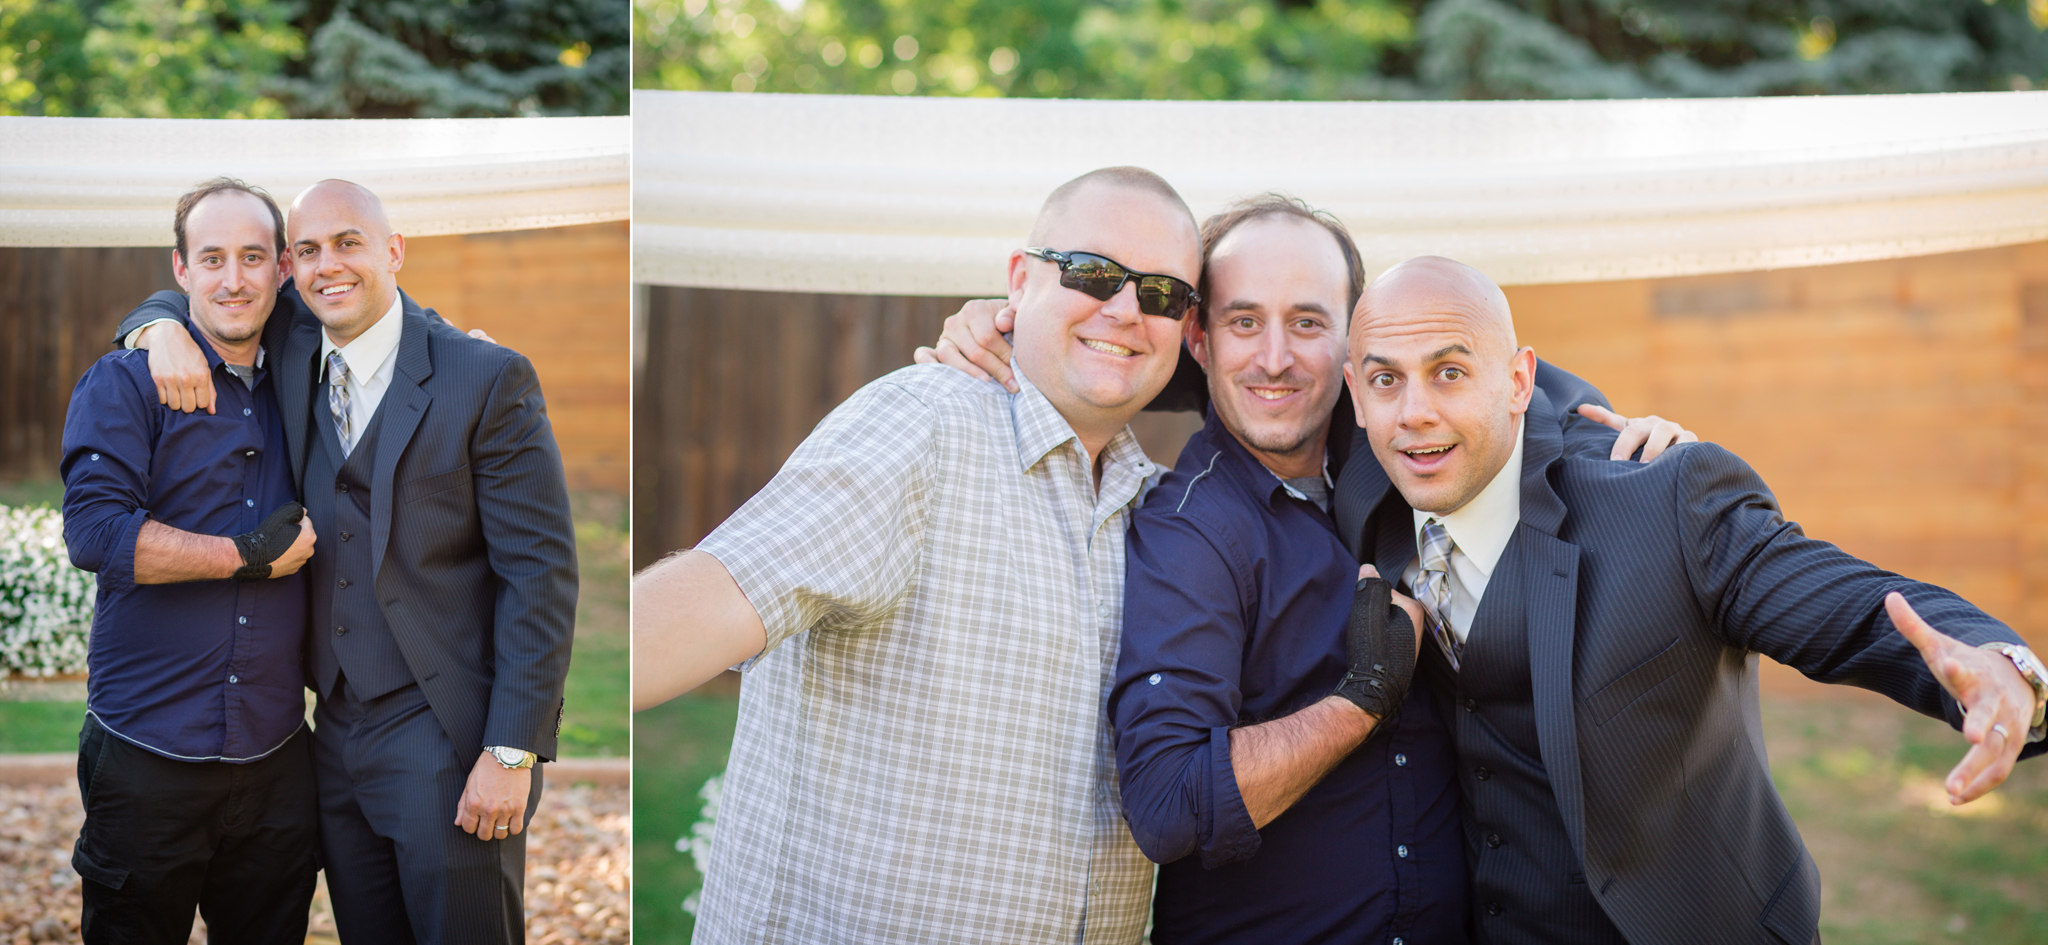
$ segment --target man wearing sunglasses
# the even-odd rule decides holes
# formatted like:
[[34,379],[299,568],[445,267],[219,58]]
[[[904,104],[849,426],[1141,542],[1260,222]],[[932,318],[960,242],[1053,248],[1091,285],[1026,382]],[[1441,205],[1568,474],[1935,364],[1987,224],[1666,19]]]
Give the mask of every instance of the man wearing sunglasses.
[[1170,185],[1140,168],[1107,168],[1068,182],[1049,196],[1025,245],[1008,258],[1009,299],[1017,306],[1017,392],[940,367],[907,367],[866,386],[824,419],[767,486],[692,551],[664,560],[636,578],[633,608],[636,709],[669,699],[738,662],[744,674],[740,713],[696,934],[701,942],[924,941],[1130,943],[1142,936],[1154,875],[1119,813],[1112,739],[1103,709],[1122,623],[1126,522],[1156,470],[1125,425],[1172,375],[1199,268],[1200,243],[1193,217]]

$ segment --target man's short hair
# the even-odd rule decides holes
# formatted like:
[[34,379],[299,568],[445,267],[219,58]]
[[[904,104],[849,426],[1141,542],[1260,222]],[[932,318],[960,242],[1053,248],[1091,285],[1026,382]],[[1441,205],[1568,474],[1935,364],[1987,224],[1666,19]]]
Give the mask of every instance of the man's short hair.
[[[1194,217],[1186,202],[1170,184],[1157,174],[1144,168],[1132,166],[1111,166],[1090,171],[1062,184],[1049,194],[1043,203],[1032,228],[1029,244],[1035,246],[1043,243],[1045,226],[1076,193],[1089,184],[1098,183],[1145,192],[1161,197],[1178,207],[1192,226]],[[1055,247],[1064,250],[1073,247]]]
[[1299,199],[1276,193],[1267,193],[1240,200],[1204,221],[1200,230],[1203,246],[1199,292],[1205,301],[1200,315],[1206,328],[1210,305],[1218,300],[1210,285],[1209,265],[1215,248],[1232,230],[1251,220],[1274,215],[1290,216],[1320,225],[1332,235],[1346,263],[1348,275],[1347,302],[1344,313],[1347,319],[1361,297],[1365,282],[1362,261],[1354,241],[1342,223],[1329,212],[1311,208]]
[[274,230],[274,251],[281,256],[286,248],[285,226],[282,213],[277,203],[264,189],[227,176],[221,176],[205,182],[180,197],[176,207],[174,222],[175,247],[179,258],[189,260],[186,233],[186,222],[191,210],[206,198],[222,192],[235,191],[246,193],[256,197],[264,203],[273,218]]

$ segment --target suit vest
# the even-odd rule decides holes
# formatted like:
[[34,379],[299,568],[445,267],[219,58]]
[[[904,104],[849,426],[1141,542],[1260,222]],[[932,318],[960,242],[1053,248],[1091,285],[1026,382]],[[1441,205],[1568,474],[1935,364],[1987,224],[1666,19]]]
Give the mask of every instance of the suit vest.
[[[1564,942],[1627,945],[1587,887],[1583,865],[1576,856],[1541,758],[1531,679],[1519,528],[1495,567],[1465,643],[1461,671],[1453,671],[1437,646],[1425,636],[1417,672],[1427,676],[1457,750],[1468,867],[1471,871],[1472,940],[1493,945]],[[1406,504],[1388,500],[1368,519],[1365,535],[1378,535],[1377,547],[1402,546],[1414,552],[1413,520]]]
[[341,445],[324,396],[313,397],[311,428],[317,432],[307,453],[305,502],[322,550],[309,561],[313,572],[311,676],[324,696],[337,696],[336,677],[344,675],[356,699],[368,700],[411,684],[414,679],[376,598],[375,564],[371,544],[372,476],[385,403],[381,404],[354,448],[343,461]]

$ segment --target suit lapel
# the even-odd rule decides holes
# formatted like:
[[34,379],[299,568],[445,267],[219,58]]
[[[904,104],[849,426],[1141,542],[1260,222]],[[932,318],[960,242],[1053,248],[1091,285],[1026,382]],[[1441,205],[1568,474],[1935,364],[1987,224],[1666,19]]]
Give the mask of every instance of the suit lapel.
[[371,484],[372,506],[371,514],[373,575],[380,568],[388,543],[393,505],[393,489],[396,467],[433,398],[423,385],[432,373],[428,324],[417,304],[401,292],[403,327],[391,384],[379,406],[382,427],[378,434]]
[[1550,484],[1550,470],[1562,457],[1562,426],[1546,395],[1538,389],[1525,416],[1524,460],[1521,487],[1521,516],[1515,537],[1522,543],[1525,563],[1518,573],[1525,602],[1532,692],[1539,745],[1542,759],[1574,850],[1583,863],[1584,833],[1583,787],[1578,753],[1574,689],[1578,547],[1556,537],[1568,511]]
[[304,495],[304,471],[310,439],[308,425],[311,413],[313,387],[321,375],[317,364],[321,343],[321,325],[303,304],[296,291],[288,287],[277,303],[285,312],[274,311],[273,316],[286,315],[289,323],[283,334],[276,391],[283,417],[291,470],[300,495]]
[[[1332,506],[1333,516],[1339,534],[1357,561],[1374,561],[1388,580],[1398,582],[1398,569],[1390,577],[1379,562],[1379,554],[1374,541],[1362,532],[1368,519],[1391,490],[1389,480],[1370,448],[1369,438],[1360,431],[1354,431],[1348,439],[1351,449],[1338,474]],[[1409,544],[1413,554],[1411,534]]]

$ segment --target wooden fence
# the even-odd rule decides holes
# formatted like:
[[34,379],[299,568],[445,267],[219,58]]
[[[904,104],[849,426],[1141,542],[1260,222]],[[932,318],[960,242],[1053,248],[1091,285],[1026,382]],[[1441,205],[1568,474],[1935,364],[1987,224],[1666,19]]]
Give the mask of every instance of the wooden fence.
[[[625,491],[628,482],[630,301],[627,224],[618,223],[526,231],[408,239],[407,261],[398,281],[407,292],[466,329],[479,327],[531,358],[539,375],[572,487]],[[0,248],[0,480],[56,478],[63,421],[71,390],[86,367],[109,350],[108,341],[119,319],[152,291],[174,288],[168,248]]]
[[[1731,275],[1508,289],[1521,340],[1544,357],[1595,382],[1623,412],[1669,416],[1746,458],[1770,483],[1788,515],[1815,535],[1895,571],[1953,588],[2041,644],[2048,644],[2048,243],[1911,259]],[[960,301],[649,288],[636,364],[635,564],[696,542],[764,483],[817,420],[864,382],[904,363]],[[1171,463],[1196,420],[1191,414],[1149,415],[1139,436],[1154,459]]]

